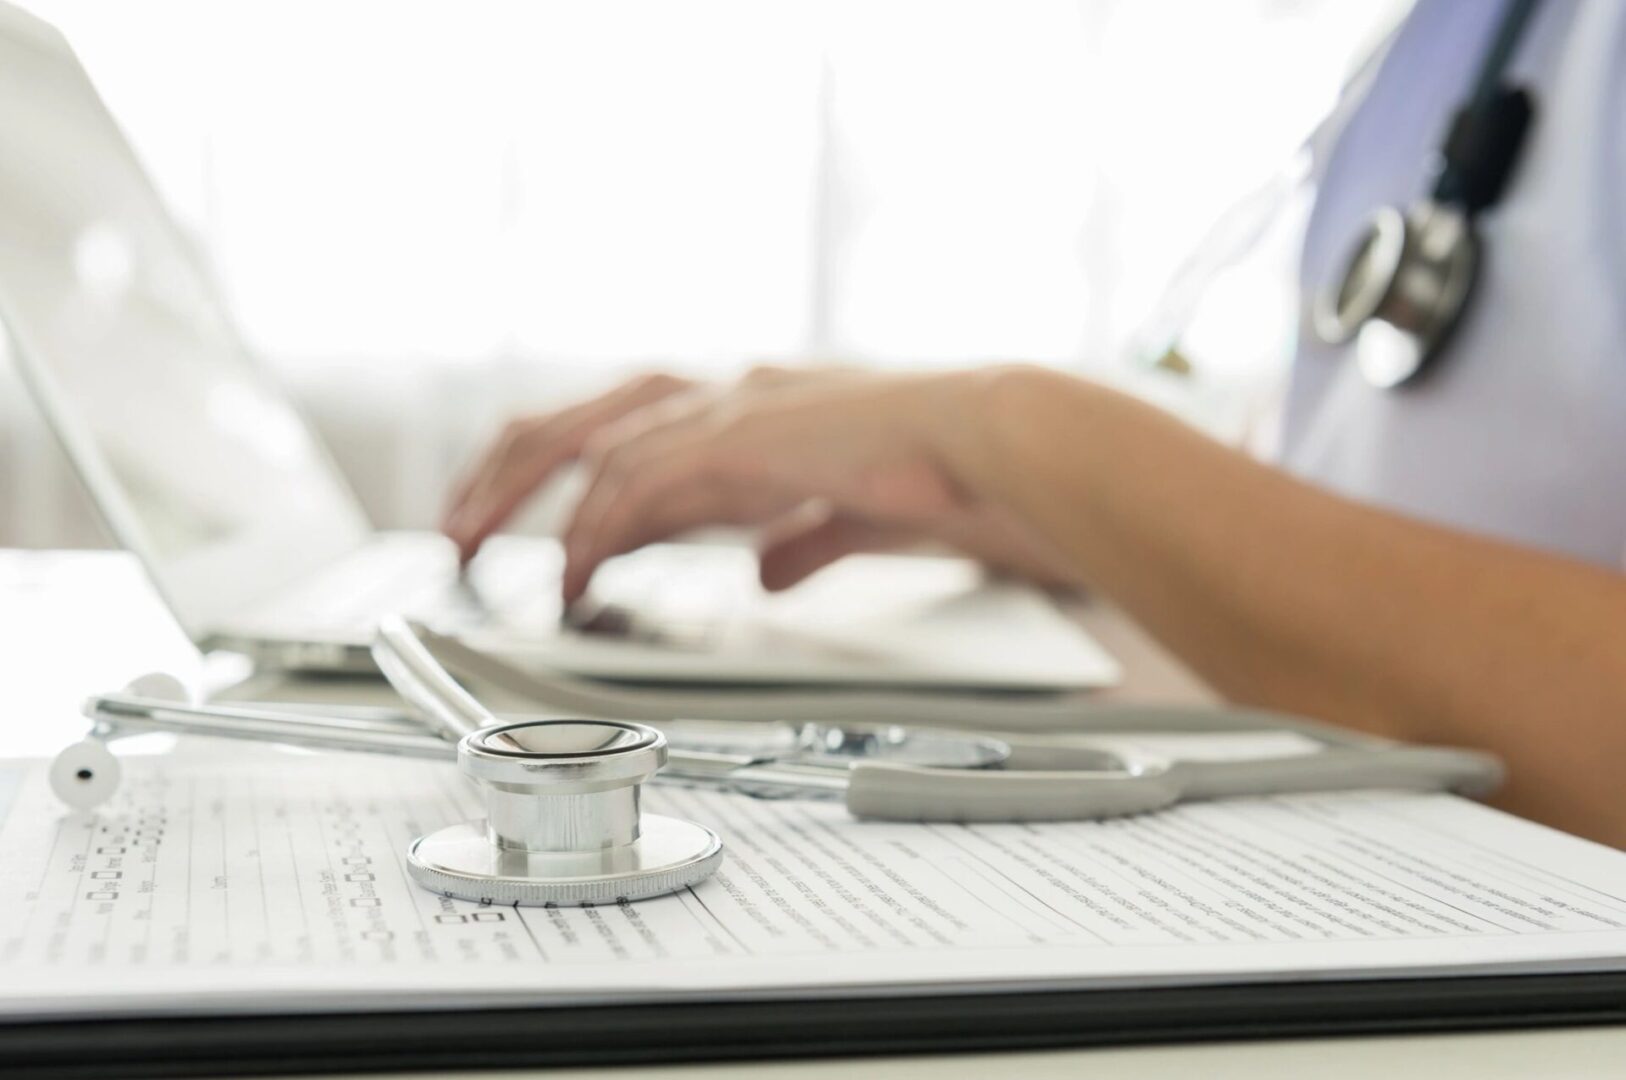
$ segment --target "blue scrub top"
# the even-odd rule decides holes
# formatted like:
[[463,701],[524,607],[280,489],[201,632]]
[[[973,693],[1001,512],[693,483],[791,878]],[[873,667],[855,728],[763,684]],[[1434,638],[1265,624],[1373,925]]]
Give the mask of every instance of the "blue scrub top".
[[[1348,351],[1319,342],[1309,325],[1309,303],[1301,305],[1299,342],[1281,430],[1281,462],[1289,471],[1342,493],[1414,516],[1619,567],[1626,550],[1626,4],[1618,0],[1545,0],[1520,44],[1511,74],[1535,96],[1537,117],[1509,190],[1480,223],[1485,256],[1475,297],[1447,353],[1419,384],[1394,391],[1375,389],[1360,376]],[[1404,206],[1429,192],[1432,159],[1452,113],[1461,103],[1504,6],[1489,0],[1420,0],[1316,167],[1317,192],[1301,263],[1301,295],[1312,297],[1339,269],[1373,209],[1382,204]]]

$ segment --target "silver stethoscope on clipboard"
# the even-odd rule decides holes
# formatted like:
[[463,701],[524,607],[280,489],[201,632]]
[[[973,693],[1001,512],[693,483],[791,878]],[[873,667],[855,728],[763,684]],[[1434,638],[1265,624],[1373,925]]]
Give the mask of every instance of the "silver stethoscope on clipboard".
[[[84,709],[95,725],[89,739],[63,750],[51,767],[52,787],[69,806],[88,810],[108,800],[118,786],[119,763],[105,744],[117,738],[157,731],[252,739],[306,747],[452,760],[481,787],[487,817],[446,827],[412,842],[407,867],[415,882],[435,893],[489,904],[572,905],[638,900],[683,889],[706,879],[723,859],[723,840],[703,824],[641,811],[640,785],[655,778],[764,797],[838,799],[857,817],[909,822],[1013,822],[1097,819],[1158,810],[1187,800],[1373,788],[1482,793],[1497,785],[1503,772],[1496,758],[1476,752],[1385,743],[1270,714],[1245,710],[1141,707],[1098,715],[1090,731],[1293,730],[1314,737],[1327,748],[1313,754],[1224,761],[1177,760],[1105,747],[1049,747],[1029,751],[1036,769],[999,738],[889,724],[702,724],[678,746],[655,724],[593,719],[499,720],[453,679],[436,652],[460,672],[523,687],[531,675],[395,617],[382,622],[372,649],[378,666],[408,705],[417,722],[188,704],[180,684],[162,675],[140,680],[127,692],[91,697]],[[986,715],[1022,715],[1026,705],[979,700],[970,706]]]

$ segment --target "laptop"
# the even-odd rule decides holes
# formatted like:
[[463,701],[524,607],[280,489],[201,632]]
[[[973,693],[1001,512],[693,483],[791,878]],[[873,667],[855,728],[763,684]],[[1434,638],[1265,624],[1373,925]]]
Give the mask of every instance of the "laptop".
[[895,556],[851,557],[785,594],[768,596],[756,585],[754,555],[746,547],[661,545],[610,562],[595,583],[590,618],[563,625],[558,603],[559,550],[552,541],[499,538],[460,576],[453,548],[439,534],[376,531],[319,438],[274,377],[257,364],[229,318],[215,282],[189,245],[60,33],[38,19],[0,1],[0,313],[22,375],[115,536],[139,557],[176,618],[200,648],[246,652],[263,666],[294,670],[371,670],[365,647],[381,614],[398,611],[512,662],[599,679],[722,684],[792,684],[1036,690],[1081,689],[1114,682],[1115,662],[1038,590],[989,581],[964,560]]

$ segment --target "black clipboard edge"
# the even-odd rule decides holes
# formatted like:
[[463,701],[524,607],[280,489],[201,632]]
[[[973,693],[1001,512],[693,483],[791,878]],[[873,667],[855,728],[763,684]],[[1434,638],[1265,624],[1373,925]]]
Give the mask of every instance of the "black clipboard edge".
[[0,1070],[8,1079],[81,1080],[97,1077],[263,1076],[308,1073],[621,1065],[802,1057],[1065,1048],[1162,1042],[1434,1032],[1626,1023],[1626,972],[954,995],[577,1006],[490,1010],[33,1021],[0,1024]]

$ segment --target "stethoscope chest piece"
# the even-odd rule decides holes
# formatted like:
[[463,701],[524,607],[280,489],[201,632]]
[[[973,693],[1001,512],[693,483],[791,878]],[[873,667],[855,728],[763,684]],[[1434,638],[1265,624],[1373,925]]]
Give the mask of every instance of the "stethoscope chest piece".
[[675,892],[706,880],[722,861],[723,844],[713,831],[690,821],[640,812],[640,789],[667,761],[666,739],[659,731],[641,724],[590,720],[544,720],[487,727],[463,738],[458,747],[459,768],[483,787],[487,818],[447,827],[416,840],[408,850],[408,869],[415,882],[440,895],[495,905],[587,905],[633,901]]
[[1441,353],[1465,310],[1478,269],[1480,247],[1470,219],[1458,209],[1430,201],[1418,204],[1407,215],[1392,207],[1380,207],[1351,251],[1342,271],[1316,299],[1314,317],[1317,334],[1331,345],[1351,344],[1360,373],[1375,386],[1388,389],[1404,385],[1423,373]]

